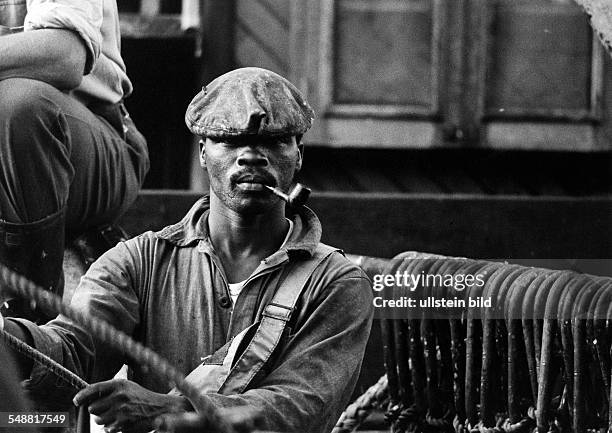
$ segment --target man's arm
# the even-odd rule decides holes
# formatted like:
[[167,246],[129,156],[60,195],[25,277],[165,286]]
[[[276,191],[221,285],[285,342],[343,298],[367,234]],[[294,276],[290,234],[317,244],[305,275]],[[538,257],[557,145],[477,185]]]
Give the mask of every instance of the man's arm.
[[59,29],[40,29],[0,37],[0,80],[17,77],[28,78],[45,82],[61,90],[68,90],[78,87],[81,82],[85,68],[86,58],[85,44],[78,34],[69,30]]

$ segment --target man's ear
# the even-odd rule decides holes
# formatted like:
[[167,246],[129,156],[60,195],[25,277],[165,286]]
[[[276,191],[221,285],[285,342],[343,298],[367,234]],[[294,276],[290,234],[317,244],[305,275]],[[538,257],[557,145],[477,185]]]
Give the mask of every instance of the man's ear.
[[299,142],[297,146],[298,148],[298,159],[296,165],[296,172],[299,172],[301,169],[303,161],[304,151],[304,145],[300,143]]
[[206,167],[206,162],[205,147],[205,143],[203,139],[199,139],[199,158],[200,166],[204,168]]

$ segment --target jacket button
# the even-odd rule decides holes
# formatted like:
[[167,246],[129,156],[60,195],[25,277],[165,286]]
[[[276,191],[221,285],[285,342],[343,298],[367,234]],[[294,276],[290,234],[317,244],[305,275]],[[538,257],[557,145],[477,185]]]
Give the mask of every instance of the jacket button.
[[223,308],[228,308],[231,306],[231,302],[229,298],[224,296],[219,299],[219,305]]

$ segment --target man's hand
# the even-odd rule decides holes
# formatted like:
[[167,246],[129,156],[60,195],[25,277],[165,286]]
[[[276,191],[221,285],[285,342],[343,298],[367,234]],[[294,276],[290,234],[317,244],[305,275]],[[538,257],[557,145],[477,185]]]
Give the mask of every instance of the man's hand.
[[134,382],[122,379],[114,379],[109,381],[101,382],[88,386],[75,395],[73,401],[76,406],[87,405],[89,411],[94,417],[94,421],[98,424],[104,425],[106,430],[110,432],[121,431],[125,433],[134,433],[147,432],[153,429],[153,420],[161,414],[183,412],[189,407],[183,397],[157,393],[147,390]]

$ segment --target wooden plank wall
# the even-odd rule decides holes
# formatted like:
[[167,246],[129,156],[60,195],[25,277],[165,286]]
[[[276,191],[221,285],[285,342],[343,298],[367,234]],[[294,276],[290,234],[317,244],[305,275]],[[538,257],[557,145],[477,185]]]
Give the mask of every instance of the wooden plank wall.
[[290,59],[289,47],[290,33],[289,35],[291,1],[283,0],[236,0],[235,36],[235,61],[237,67],[256,66],[266,68],[274,71],[284,76],[288,76],[290,71],[289,59]]

